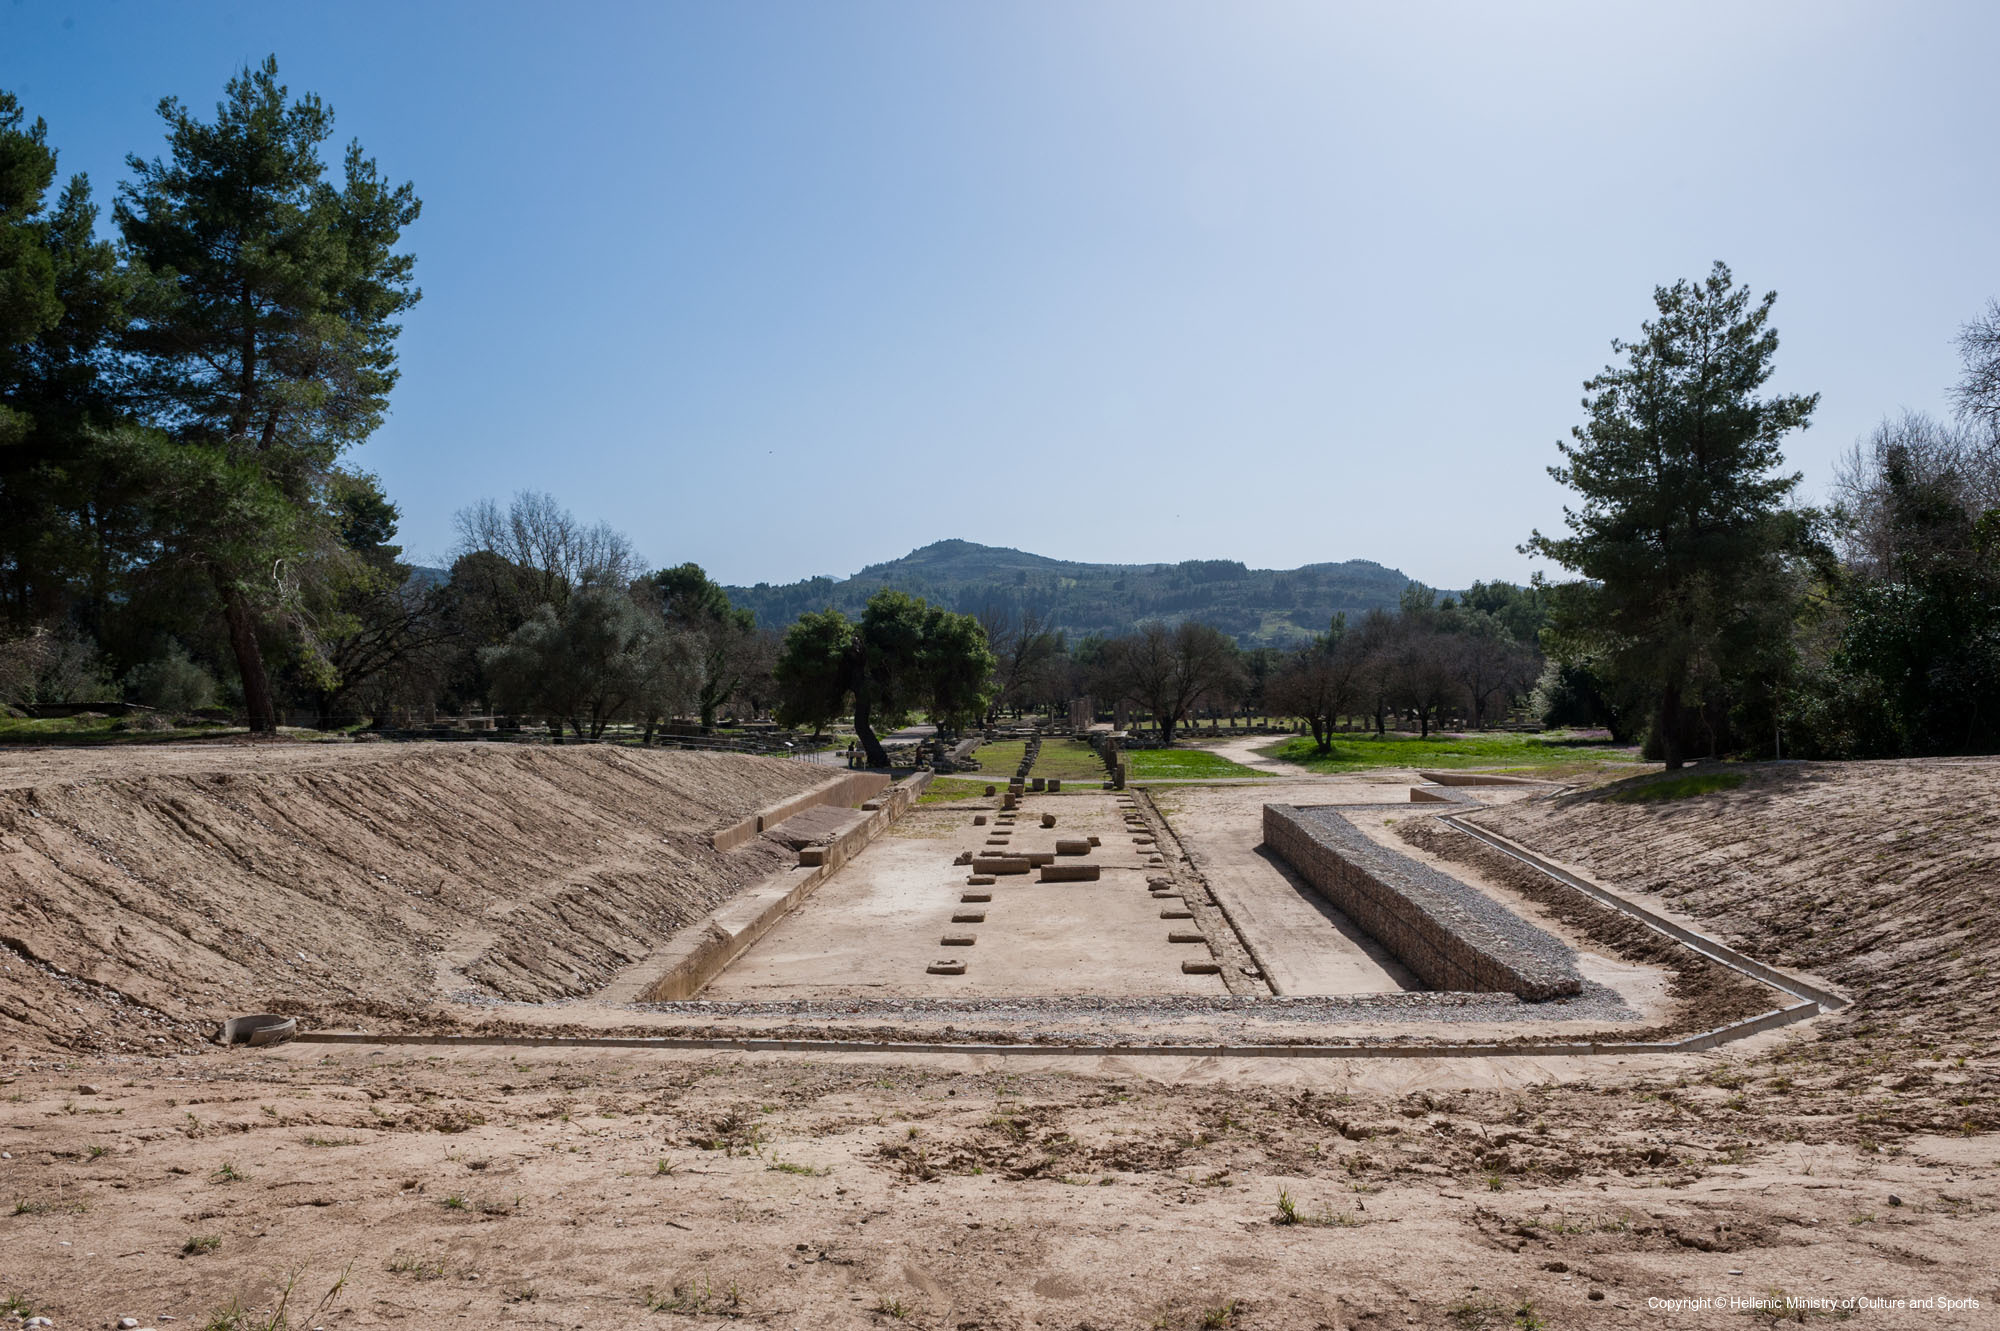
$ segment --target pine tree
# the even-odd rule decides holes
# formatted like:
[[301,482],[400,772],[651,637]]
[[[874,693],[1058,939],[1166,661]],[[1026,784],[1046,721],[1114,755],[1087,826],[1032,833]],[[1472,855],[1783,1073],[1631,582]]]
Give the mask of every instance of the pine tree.
[[127,159],[134,178],[121,191],[115,212],[138,284],[128,345],[143,367],[135,383],[141,404],[183,453],[172,461],[170,526],[183,553],[212,581],[221,599],[253,729],[275,730],[276,714],[259,638],[272,611],[286,609],[294,579],[285,571],[334,538],[325,491],[340,455],[380,424],[395,379],[396,318],[416,301],[411,257],[394,249],[420,208],[409,184],[391,187],[356,143],[345,150],[341,185],[330,184],[320,150],[332,134],[333,113],[311,94],[291,101],[272,58],[230,80],[213,124],[201,122],[170,97],[158,108],[169,129],[165,159]]
[[1728,267],[1718,261],[1705,281],[1655,289],[1656,317],[1637,342],[1612,344],[1627,359],[1586,382],[1588,422],[1572,431],[1574,442],[1559,445],[1567,462],[1548,471],[1582,498],[1577,508],[1565,508],[1568,537],[1533,536],[1521,547],[1583,575],[1585,582],[1560,599],[1550,634],[1560,656],[1592,655],[1625,680],[1643,681],[1657,701],[1656,730],[1668,768],[1683,764],[1683,709],[1691,689],[1722,680],[1743,640],[1765,635],[1744,631],[1771,610],[1761,602],[1779,582],[1772,570],[1803,541],[1803,522],[1785,503],[1802,478],[1780,473],[1782,436],[1807,425],[1818,395],[1757,395],[1771,374],[1779,337],[1768,324],[1776,292],[1752,304],[1750,290],[1736,287]]

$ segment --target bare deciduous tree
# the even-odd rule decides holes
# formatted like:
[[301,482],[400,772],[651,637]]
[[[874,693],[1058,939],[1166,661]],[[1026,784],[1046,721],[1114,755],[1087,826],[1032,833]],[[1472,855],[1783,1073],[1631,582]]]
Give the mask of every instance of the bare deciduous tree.
[[1889,503],[1891,470],[1906,484],[1916,484],[1951,497],[1973,516],[2000,505],[2000,435],[1987,436],[1975,422],[1946,423],[1919,412],[1905,412],[1902,416],[1884,420],[1864,441],[1858,441],[1837,464],[1833,489],[1843,556],[1854,569],[1870,577],[1885,576],[1899,552],[1896,542],[1910,539],[1907,524],[1892,523]]
[[1357,637],[1345,636],[1330,642],[1322,640],[1300,650],[1267,682],[1265,694],[1266,706],[1275,714],[1299,718],[1308,724],[1319,752],[1328,753],[1339,717],[1347,713],[1363,695],[1369,660]]
[[988,605],[976,615],[996,658],[994,708],[1021,708],[1056,700],[1047,692],[1060,682],[1058,668],[1066,654],[1063,633],[1050,627],[1037,610]]
[[639,574],[640,562],[628,538],[603,521],[587,527],[551,496],[542,492],[518,492],[504,512],[488,497],[454,515],[459,538],[454,557],[483,552],[496,555],[525,572],[535,604],[560,604],[573,589],[587,585],[623,587]]
[[1964,326],[1959,337],[1959,347],[1965,367],[1964,376],[1953,391],[1962,415],[1984,424],[1992,434],[2000,435],[2000,299],[1993,299],[1982,314]]
[[1112,641],[1105,648],[1106,666],[1103,678],[1119,695],[1149,710],[1160,730],[1163,743],[1171,746],[1175,727],[1203,696],[1228,697],[1236,686],[1239,667],[1236,645],[1219,631],[1207,625],[1187,621],[1172,629],[1156,621],[1142,625],[1137,632]]

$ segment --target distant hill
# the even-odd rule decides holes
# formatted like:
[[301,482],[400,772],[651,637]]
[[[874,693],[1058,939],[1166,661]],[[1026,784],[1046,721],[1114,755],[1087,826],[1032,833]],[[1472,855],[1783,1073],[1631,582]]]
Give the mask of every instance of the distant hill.
[[1077,563],[959,540],[943,540],[903,557],[867,567],[847,580],[818,577],[790,584],[726,588],[734,605],[752,610],[760,626],[782,630],[804,613],[832,606],[854,616],[876,590],[889,586],[966,613],[987,609],[1032,610],[1073,638],[1093,633],[1120,634],[1144,620],[1198,619],[1236,637],[1244,645],[1282,645],[1324,631],[1332,614],[1394,606],[1410,579],[1400,572],[1366,560],[1307,565],[1293,570],[1253,570],[1234,560],[1206,560],[1134,565]]

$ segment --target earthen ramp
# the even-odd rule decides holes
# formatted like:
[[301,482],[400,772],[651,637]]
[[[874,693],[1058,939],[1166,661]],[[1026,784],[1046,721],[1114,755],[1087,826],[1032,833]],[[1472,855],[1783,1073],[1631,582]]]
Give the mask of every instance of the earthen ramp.
[[589,992],[679,928],[793,858],[777,841],[759,835],[728,851],[714,848],[717,831],[829,781],[828,770],[778,759],[614,748],[459,744],[179,747],[160,751],[0,755],[0,1038],[115,1049],[178,1043],[215,1013],[278,1006],[288,1012],[396,1014],[454,996],[539,1000]]

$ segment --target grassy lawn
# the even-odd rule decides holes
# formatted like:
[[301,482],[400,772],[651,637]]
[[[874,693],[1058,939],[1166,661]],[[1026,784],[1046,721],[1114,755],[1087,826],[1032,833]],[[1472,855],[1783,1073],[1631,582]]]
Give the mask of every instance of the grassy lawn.
[[[1045,740],[1030,775],[1067,781],[1102,780],[1107,773],[1094,751],[1086,743],[1066,738]],[[1009,741],[981,745],[974,754],[986,779],[1004,782],[1012,776],[1022,758],[1025,748],[1024,741]]]
[[142,730],[131,727],[125,719],[103,716],[24,718],[0,716],[0,744],[13,743],[61,745],[139,744],[210,737],[232,733],[246,733],[243,728],[211,723],[155,730]]
[[995,783],[982,776],[972,778],[942,776],[934,778],[917,800],[919,806],[950,803],[971,799],[983,798],[986,786]]
[[1628,803],[1667,802],[1739,788],[1746,778],[1742,772],[1722,772],[1700,773],[1654,781],[1613,791],[1603,797],[1607,802]]
[[1125,754],[1131,779],[1135,781],[1147,779],[1200,779],[1224,777],[1269,777],[1271,773],[1248,768],[1205,749],[1132,749]]
[[1561,731],[1538,734],[1501,733],[1421,739],[1409,735],[1337,734],[1329,753],[1319,753],[1309,736],[1295,737],[1262,752],[1315,772],[1336,773],[1383,767],[1430,769],[1480,768],[1533,769],[1565,765],[1637,761],[1637,748],[1613,746],[1602,741],[1569,739]]

